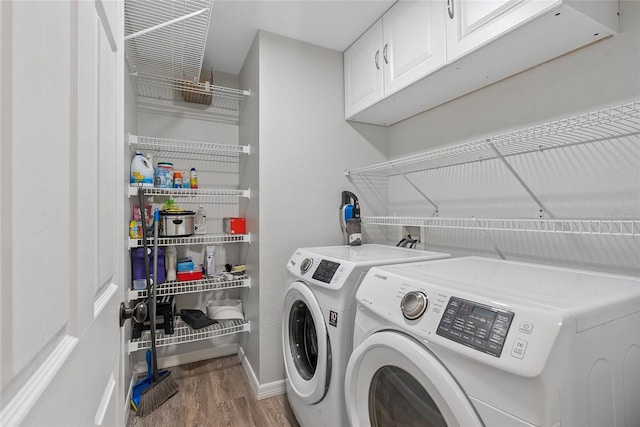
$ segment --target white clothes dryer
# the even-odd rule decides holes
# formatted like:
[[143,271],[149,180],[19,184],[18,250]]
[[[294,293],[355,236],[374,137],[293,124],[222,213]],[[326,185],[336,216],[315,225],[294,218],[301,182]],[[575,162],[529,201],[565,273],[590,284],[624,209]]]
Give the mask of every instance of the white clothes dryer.
[[353,351],[346,371],[345,390],[348,418],[353,426],[549,426],[640,426],[640,278],[605,274],[476,257],[466,257],[438,261],[371,268],[358,289]]
[[297,249],[286,264],[291,283],[286,290],[283,315],[283,349],[288,398],[293,411],[301,426],[326,426],[335,427],[348,426],[344,397],[344,376],[349,356],[353,347],[353,323],[355,315],[355,292],[363,276],[372,266],[447,258],[448,254],[381,245],[369,244],[358,246],[334,246]]

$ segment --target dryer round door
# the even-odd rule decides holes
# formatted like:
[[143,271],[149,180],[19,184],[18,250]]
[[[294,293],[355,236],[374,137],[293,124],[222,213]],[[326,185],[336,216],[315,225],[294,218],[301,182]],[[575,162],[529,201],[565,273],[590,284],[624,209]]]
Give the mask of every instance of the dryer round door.
[[325,321],[318,303],[313,293],[305,283],[297,281],[290,284],[285,295],[283,326],[283,347],[284,361],[288,380],[296,395],[304,402],[308,404],[315,404],[324,397],[329,381],[331,355],[328,334]]
[[399,332],[384,331],[373,334],[364,340],[354,351],[349,361],[345,381],[345,396],[348,415],[351,425],[360,426],[416,425],[434,426],[484,426],[470,401],[451,374],[431,352],[415,340]]

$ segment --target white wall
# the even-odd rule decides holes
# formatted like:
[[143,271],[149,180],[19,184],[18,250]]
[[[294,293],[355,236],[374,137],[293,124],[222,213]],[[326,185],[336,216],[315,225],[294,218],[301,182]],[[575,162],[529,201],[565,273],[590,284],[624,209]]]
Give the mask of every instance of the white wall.
[[[409,119],[389,128],[389,158],[395,158],[440,147],[496,135],[504,132],[625,103],[640,100],[640,1],[621,1],[621,34],[561,57]],[[635,136],[614,141],[605,141],[509,158],[510,162],[549,210],[545,213],[555,217],[640,219],[640,138]],[[538,207],[499,162],[491,161],[442,169],[413,175],[421,189],[440,205],[440,217],[537,217]],[[639,275],[640,244],[637,238],[492,233],[494,240],[509,258]],[[475,253],[496,256],[491,241],[479,232],[429,230],[426,237],[430,247],[449,251],[456,255]],[[431,216],[433,209],[401,179],[390,179],[389,208],[392,214],[412,216]],[[397,237],[398,229],[389,232]]]
[[[258,174],[247,174],[258,194],[248,202],[259,206],[247,208],[250,223],[256,224],[260,266],[248,265],[253,277],[259,274],[258,291],[251,289],[250,301],[259,296],[258,305],[253,300],[249,306],[259,310],[259,329],[253,329],[245,350],[261,385],[285,378],[281,346],[281,325],[284,291],[288,283],[285,273],[286,261],[297,247],[343,244],[338,219],[341,191],[350,190],[358,193],[359,189],[351,185],[343,173],[355,159],[364,162],[379,162],[386,158],[386,129],[367,125],[353,127],[345,122],[343,107],[343,66],[341,53],[265,32],[259,32],[240,75],[240,86],[253,90],[257,78],[259,90],[256,109],[251,110],[245,132],[241,114],[240,139],[242,144],[250,142],[255,149],[251,162],[257,165]],[[383,214],[387,201],[363,200],[363,210],[371,209]],[[259,363],[255,364],[257,350]],[[247,313],[255,318],[257,313]]]
[[260,295],[261,291],[260,280],[260,250],[261,246],[260,233],[261,229],[260,214],[260,151],[259,125],[260,89],[259,62],[260,41],[257,37],[251,46],[244,63],[239,78],[241,87],[245,90],[250,90],[251,96],[240,103],[240,115],[239,134],[240,144],[251,146],[251,155],[242,157],[240,165],[240,185],[252,189],[252,196],[250,200],[242,200],[239,213],[247,219],[247,230],[252,234],[252,242],[245,250],[244,257],[248,271],[252,279],[253,285],[249,291],[244,292],[243,299],[245,314],[245,318],[251,322],[251,332],[241,337],[240,343],[246,356],[248,364],[258,377],[260,365]]

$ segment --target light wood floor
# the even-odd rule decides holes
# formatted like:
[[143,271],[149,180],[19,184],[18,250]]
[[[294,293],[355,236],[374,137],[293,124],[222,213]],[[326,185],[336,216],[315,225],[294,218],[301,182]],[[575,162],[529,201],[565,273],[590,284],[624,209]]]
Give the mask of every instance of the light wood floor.
[[138,417],[130,410],[127,427],[172,427],[177,426],[200,427],[234,426],[241,427],[256,426],[260,427],[283,426],[299,427],[288,403],[286,395],[281,395],[261,400],[256,400],[244,370],[237,355],[233,355],[170,368],[172,375],[178,384],[179,392],[150,414],[144,417]]

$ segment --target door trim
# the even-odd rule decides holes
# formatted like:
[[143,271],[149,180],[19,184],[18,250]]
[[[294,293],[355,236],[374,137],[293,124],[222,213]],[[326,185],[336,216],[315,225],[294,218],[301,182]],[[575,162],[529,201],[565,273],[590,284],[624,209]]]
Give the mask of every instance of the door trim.
[[54,349],[50,352],[48,356],[14,396],[0,413],[0,419],[3,425],[11,426],[16,425],[20,425],[38,401],[41,396],[55,377],[60,369],[71,355],[80,340],[69,335],[65,335]]
[[385,366],[394,366],[406,371],[427,391],[441,412],[448,426],[483,426],[482,421],[468,398],[456,380],[436,356],[423,345],[403,333],[394,331],[381,331],[371,335],[356,347],[349,361],[345,378],[345,397],[348,415],[351,425],[369,426],[369,392],[371,381],[378,370]]
[[[328,369],[330,358],[329,338],[326,324],[316,297],[308,286],[304,282],[296,281],[290,284],[285,294],[282,330],[282,334],[284,361],[287,378],[295,394],[305,403],[312,404],[319,402],[325,396],[329,381],[330,370]],[[316,331],[318,350],[317,367],[311,379],[306,380],[300,376],[296,367],[290,347],[290,337],[289,328],[291,308],[296,301],[301,301],[305,303],[311,314],[315,325]]]

